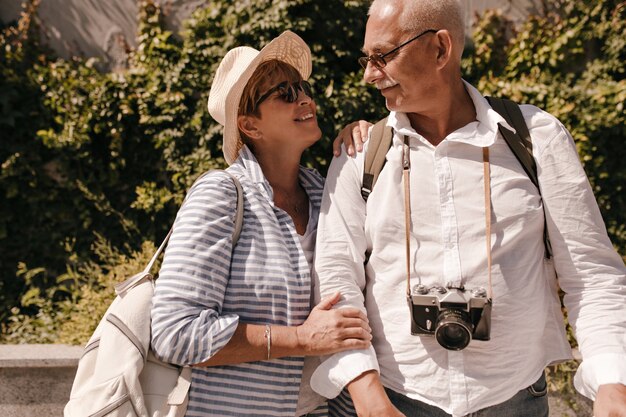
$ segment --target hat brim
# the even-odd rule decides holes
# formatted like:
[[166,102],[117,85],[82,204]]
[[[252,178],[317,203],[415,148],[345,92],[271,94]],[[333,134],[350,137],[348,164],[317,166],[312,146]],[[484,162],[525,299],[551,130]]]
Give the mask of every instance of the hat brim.
[[238,144],[241,140],[237,124],[238,110],[243,90],[256,69],[262,63],[269,60],[278,60],[286,63],[296,68],[304,80],[308,79],[312,71],[311,54],[308,45],[297,35],[290,31],[285,31],[260,50],[258,54],[248,65],[226,96],[225,105],[225,116],[223,140],[223,151],[226,162],[230,165],[238,158]]

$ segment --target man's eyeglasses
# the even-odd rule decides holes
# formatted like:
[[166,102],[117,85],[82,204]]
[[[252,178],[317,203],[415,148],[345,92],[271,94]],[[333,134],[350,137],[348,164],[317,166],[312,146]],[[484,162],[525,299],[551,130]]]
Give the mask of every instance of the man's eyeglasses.
[[271,96],[274,92],[278,92],[279,97],[284,101],[288,103],[292,103],[296,101],[298,96],[298,92],[301,91],[308,96],[312,98],[313,94],[311,85],[307,81],[301,80],[301,81],[290,83],[286,81],[282,82],[271,88],[260,97],[255,103],[254,107],[257,108],[264,101]]
[[370,63],[377,68],[381,69],[385,67],[387,63],[384,58],[396,52],[411,42],[415,41],[422,36],[428,33],[435,33],[439,30],[430,29],[421,33],[398,46],[390,51],[383,54],[377,53],[367,56],[360,57],[358,60],[359,64],[366,70],[368,63]]

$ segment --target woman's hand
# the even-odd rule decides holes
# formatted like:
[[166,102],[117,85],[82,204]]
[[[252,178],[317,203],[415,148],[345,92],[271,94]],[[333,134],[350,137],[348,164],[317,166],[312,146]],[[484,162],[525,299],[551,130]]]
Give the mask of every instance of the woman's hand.
[[349,124],[342,129],[335,140],[333,142],[333,154],[335,157],[341,155],[341,145],[343,144],[349,156],[353,156],[356,154],[355,150],[361,152],[363,148],[363,144],[368,138],[369,129],[372,124],[364,120],[360,120]]
[[352,349],[364,349],[370,346],[371,340],[371,331],[367,318],[363,312],[356,308],[331,309],[340,300],[340,293],[338,292],[333,295],[324,299],[313,309],[305,322],[296,328],[298,343],[303,349],[305,355],[324,355]]

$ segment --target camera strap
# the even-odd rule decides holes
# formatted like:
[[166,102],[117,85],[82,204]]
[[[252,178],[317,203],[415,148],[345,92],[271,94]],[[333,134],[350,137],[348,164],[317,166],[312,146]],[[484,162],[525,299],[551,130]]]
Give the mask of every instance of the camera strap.
[[407,293],[407,297],[409,297],[411,292],[410,289],[410,277],[411,273],[410,264],[410,231],[411,221],[410,212],[411,214],[410,205],[410,163],[409,140],[405,134],[404,138],[402,151],[403,171],[405,214],[406,259]]
[[492,264],[491,241],[491,199],[490,172],[489,149],[488,147],[482,147],[483,158],[484,180],[485,212],[486,230],[487,269],[488,275],[488,299],[493,300],[492,283]]
[[[411,262],[410,257],[410,228],[411,224],[410,209],[410,163],[409,140],[405,134],[404,138],[402,152],[404,193],[406,256],[407,297],[411,296],[410,283],[411,270],[410,266]],[[487,265],[488,281],[488,299],[493,300],[492,281],[492,276],[491,272],[492,268],[491,237],[491,197],[489,147],[482,147],[483,163],[484,187],[485,222],[486,230]]]

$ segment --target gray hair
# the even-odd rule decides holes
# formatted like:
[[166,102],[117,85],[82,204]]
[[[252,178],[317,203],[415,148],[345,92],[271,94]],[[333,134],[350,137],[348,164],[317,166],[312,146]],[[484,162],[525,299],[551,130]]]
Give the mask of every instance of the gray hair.
[[403,33],[415,34],[428,29],[447,29],[450,33],[454,46],[459,57],[462,53],[465,41],[465,9],[463,4],[463,0],[374,0],[369,8],[368,15],[379,12],[383,6],[399,6],[403,8],[399,21],[399,28]]

